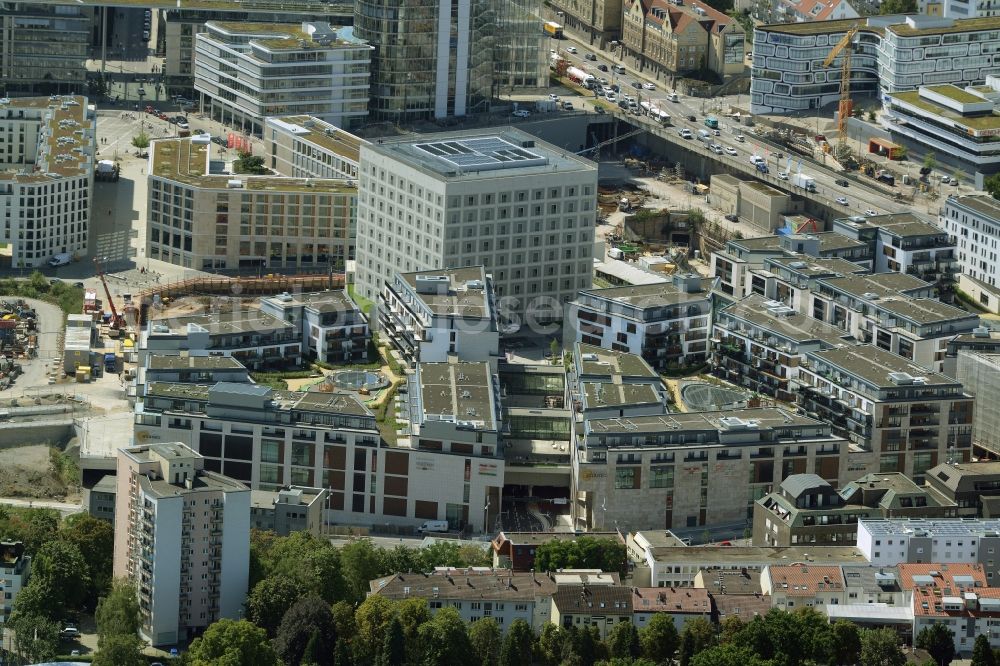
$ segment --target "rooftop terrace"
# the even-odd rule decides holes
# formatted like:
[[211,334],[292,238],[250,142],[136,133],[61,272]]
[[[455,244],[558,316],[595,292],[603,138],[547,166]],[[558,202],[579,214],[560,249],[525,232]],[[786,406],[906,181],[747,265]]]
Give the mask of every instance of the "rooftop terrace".
[[813,370],[818,364],[827,364],[839,369],[848,375],[854,376],[878,389],[888,389],[905,387],[914,383],[905,383],[907,378],[922,378],[922,386],[953,386],[959,390],[961,386],[957,381],[939,373],[932,372],[900,356],[871,345],[859,345],[819,351],[809,352],[807,356],[813,361]]
[[271,117],[265,119],[266,124],[274,126],[291,133],[301,141],[312,143],[321,148],[354,163],[358,163],[360,156],[360,147],[368,142],[325,121],[306,115],[293,116]]
[[576,348],[578,361],[582,369],[582,376],[589,377],[603,377],[610,378],[614,376],[660,379],[657,373],[640,357],[630,353],[608,350],[597,346],[581,343],[577,343]]

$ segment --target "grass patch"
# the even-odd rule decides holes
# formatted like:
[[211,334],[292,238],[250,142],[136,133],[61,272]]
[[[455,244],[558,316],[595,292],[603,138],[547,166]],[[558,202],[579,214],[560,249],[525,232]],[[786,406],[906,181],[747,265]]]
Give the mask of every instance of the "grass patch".
[[977,302],[971,295],[956,287],[954,290],[955,297],[965,305],[979,312],[988,313],[991,311]]
[[28,279],[16,279],[10,278],[0,279],[0,294],[8,297],[23,298],[31,298],[51,303],[59,307],[67,314],[82,312],[83,302],[83,289],[69,285],[61,281],[50,284],[48,278],[36,270]]
[[375,414],[377,426],[380,432],[381,437],[390,445],[395,445],[397,440],[397,431],[399,424],[395,417],[395,399],[398,386],[394,384],[388,388],[383,402],[376,407]]
[[295,370],[297,371],[275,372],[254,372],[250,373],[251,378],[258,384],[272,388],[276,390],[288,390],[286,379],[303,379],[312,377],[315,373],[313,370]]
[[374,307],[374,302],[362,296],[357,292],[354,283],[347,283],[347,292],[350,298],[355,302],[366,317],[370,317],[369,316]]

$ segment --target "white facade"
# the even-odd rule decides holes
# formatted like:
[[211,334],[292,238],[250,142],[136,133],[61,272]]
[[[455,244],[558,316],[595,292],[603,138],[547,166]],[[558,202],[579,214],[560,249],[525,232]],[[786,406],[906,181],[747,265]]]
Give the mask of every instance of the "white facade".
[[327,23],[272,24],[211,21],[206,24],[207,31],[195,36],[195,90],[209,100],[208,107],[212,117],[247,129],[256,134],[262,133],[265,117],[291,114],[305,114],[315,116],[341,127],[350,128],[364,123],[367,117],[371,58],[374,47],[354,37],[351,28],[334,29]]
[[[957,246],[957,256],[963,275],[996,288],[1000,276],[1000,202],[987,195],[967,195],[958,197],[954,196],[947,198],[940,221],[941,227],[950,234]],[[996,310],[996,302],[991,304],[987,302],[985,306]]]
[[265,117],[265,134],[266,152],[271,161],[270,168],[284,175],[298,178],[357,179],[360,146],[366,141],[314,116]]
[[373,301],[395,273],[481,265],[492,274],[502,313],[530,314],[541,320],[561,319],[563,305],[592,284],[594,224],[596,213],[597,172],[595,164],[544,143],[516,129],[498,133],[470,132],[437,134],[423,143],[409,139],[362,146],[358,217],[357,277],[359,293]]
[[245,485],[222,475],[204,470],[204,458],[180,442],[122,448],[118,453],[114,571],[115,577],[127,577],[136,585],[141,612],[139,634],[153,645],[170,645],[190,637],[220,618],[240,618],[247,591],[249,566],[250,492]]
[[261,311],[272,315],[299,327],[304,353],[315,356],[319,360],[326,363],[349,362],[362,362],[368,359],[368,345],[370,334],[367,320],[358,307],[350,298],[345,290],[329,291],[291,294],[287,292],[261,300]]
[[19,542],[1,542],[0,547],[0,628],[4,624],[13,607],[18,594],[27,585],[30,572],[31,557],[25,554],[23,544]]
[[85,97],[77,96],[0,99],[0,221],[0,242],[10,245],[12,267],[40,267],[55,255],[66,253],[74,255],[86,252],[92,200],[96,122],[96,112]]
[[[1000,519],[951,520],[943,519],[895,519],[873,520],[860,519],[858,523],[857,548],[872,565],[894,566],[901,563],[931,563],[935,562],[980,563],[987,559],[999,561],[989,550],[1000,545]],[[992,585],[995,566],[991,564],[986,568]]]

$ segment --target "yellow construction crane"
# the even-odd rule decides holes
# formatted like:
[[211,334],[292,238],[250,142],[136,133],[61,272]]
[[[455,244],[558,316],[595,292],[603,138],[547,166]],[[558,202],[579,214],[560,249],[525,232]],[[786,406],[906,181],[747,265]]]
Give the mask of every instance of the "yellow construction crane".
[[851,116],[853,109],[850,87],[851,59],[853,51],[853,39],[861,25],[857,24],[848,30],[844,36],[833,48],[823,62],[822,67],[826,68],[830,67],[834,60],[843,52],[843,57],[841,65],[840,94],[838,110],[838,127],[839,137],[838,144],[846,144],[846,133],[847,119]]

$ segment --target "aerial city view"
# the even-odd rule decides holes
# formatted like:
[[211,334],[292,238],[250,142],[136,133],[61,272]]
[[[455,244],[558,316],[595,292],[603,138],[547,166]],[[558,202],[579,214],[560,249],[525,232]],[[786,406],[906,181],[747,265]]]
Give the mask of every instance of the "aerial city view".
[[978,0],[0,0],[0,666],[960,666],[1000,666],[1000,1]]

